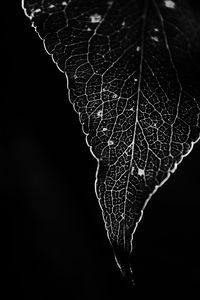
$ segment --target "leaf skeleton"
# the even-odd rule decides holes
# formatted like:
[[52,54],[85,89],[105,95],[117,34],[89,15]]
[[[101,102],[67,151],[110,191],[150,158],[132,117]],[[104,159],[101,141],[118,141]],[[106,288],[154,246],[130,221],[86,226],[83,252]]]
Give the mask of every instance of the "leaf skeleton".
[[130,258],[134,233],[138,224],[142,217],[144,208],[156,190],[166,182],[185,156],[189,154],[200,135],[200,94],[198,78],[199,65],[194,62],[199,59],[200,35],[199,16],[191,9],[187,1],[143,0],[87,0],[34,0],[23,0],[22,7],[39,37],[43,41],[46,52],[50,55],[60,71],[66,76],[69,99],[79,117],[83,132],[86,136],[86,142],[98,164],[95,183],[95,191],[101,210],[107,234],[118,266],[128,281],[134,283]]

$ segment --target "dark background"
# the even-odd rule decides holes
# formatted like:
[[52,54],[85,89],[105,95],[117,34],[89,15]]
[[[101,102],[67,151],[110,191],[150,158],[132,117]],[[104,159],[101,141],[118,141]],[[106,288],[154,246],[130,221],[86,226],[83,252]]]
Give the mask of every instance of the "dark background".
[[2,227],[2,255],[3,274],[5,279],[6,299],[10,299],[14,295],[23,299],[117,299],[124,298],[139,299],[143,296],[157,296],[162,299],[168,293],[199,293],[200,282],[199,239],[200,234],[199,157],[200,143],[196,144],[188,157],[183,160],[175,173],[154,195],[145,210],[143,218],[137,229],[134,240],[133,265],[137,285],[134,289],[127,286],[117,268],[107,238],[100,210],[94,191],[94,182],[97,163],[86,146],[77,115],[68,101],[65,76],[59,71],[45,52],[41,41],[20,8],[20,1],[5,11],[1,48],[5,51],[1,58],[1,67],[3,78],[1,100],[3,104],[1,133],[2,137],[1,149],[2,181],[1,179]]

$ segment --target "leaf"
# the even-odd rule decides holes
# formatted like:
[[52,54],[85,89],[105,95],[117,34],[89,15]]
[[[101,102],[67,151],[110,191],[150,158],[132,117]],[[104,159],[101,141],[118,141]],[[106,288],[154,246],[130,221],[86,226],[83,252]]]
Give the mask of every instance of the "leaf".
[[129,257],[132,251],[132,239],[137,226],[142,217],[144,208],[153,194],[171,175],[185,156],[189,154],[200,135],[199,115],[200,111],[199,71],[200,61],[200,15],[187,1],[157,0],[118,0],[106,1],[94,0],[38,1],[24,0],[22,6],[39,36],[43,40],[46,51],[51,55],[59,70],[66,75],[69,99],[78,115],[91,152],[98,162],[95,185],[95,189],[104,220],[108,238],[112,246],[117,264],[128,280],[133,281]]

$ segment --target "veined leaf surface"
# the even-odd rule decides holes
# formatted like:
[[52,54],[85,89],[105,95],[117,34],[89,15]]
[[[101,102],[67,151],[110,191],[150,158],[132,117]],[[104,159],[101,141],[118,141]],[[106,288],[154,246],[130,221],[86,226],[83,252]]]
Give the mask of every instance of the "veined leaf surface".
[[200,110],[200,95],[198,77],[200,68],[198,64],[200,56],[200,17],[186,1],[154,0],[124,0],[101,1],[93,0],[39,1],[24,0],[22,5],[25,12],[39,36],[43,40],[46,51],[50,54],[61,72],[66,75],[69,99],[78,114],[86,140],[91,152],[98,162],[95,185],[95,189],[104,220],[108,238],[113,248],[116,260],[122,272],[128,279],[132,280],[132,272],[129,262],[129,256],[132,251],[132,239],[138,223],[141,219],[145,206],[157,188],[163,184],[175,170],[184,157],[190,153],[194,143],[198,141],[200,130],[199,116]]

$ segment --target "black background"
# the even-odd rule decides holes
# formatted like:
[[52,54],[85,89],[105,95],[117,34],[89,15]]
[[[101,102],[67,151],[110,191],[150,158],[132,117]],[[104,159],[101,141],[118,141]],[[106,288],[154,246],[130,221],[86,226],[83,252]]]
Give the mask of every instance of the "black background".
[[200,234],[199,157],[200,143],[196,144],[188,157],[183,160],[175,173],[154,195],[145,209],[143,218],[135,233],[133,257],[133,266],[137,286],[131,289],[123,279],[115,263],[107,238],[100,210],[94,191],[94,182],[97,163],[86,146],[77,115],[68,101],[65,76],[59,71],[45,52],[41,41],[20,8],[20,0],[11,6],[5,10],[1,48],[5,51],[1,58],[1,68],[3,76],[2,93],[2,128],[1,160],[3,175],[1,188],[2,218],[3,222],[2,235],[3,263],[5,262],[5,277],[6,299],[15,296],[26,299],[117,299],[122,298],[141,299],[141,296],[157,296],[161,299],[173,293],[199,292],[200,283],[199,238]]

